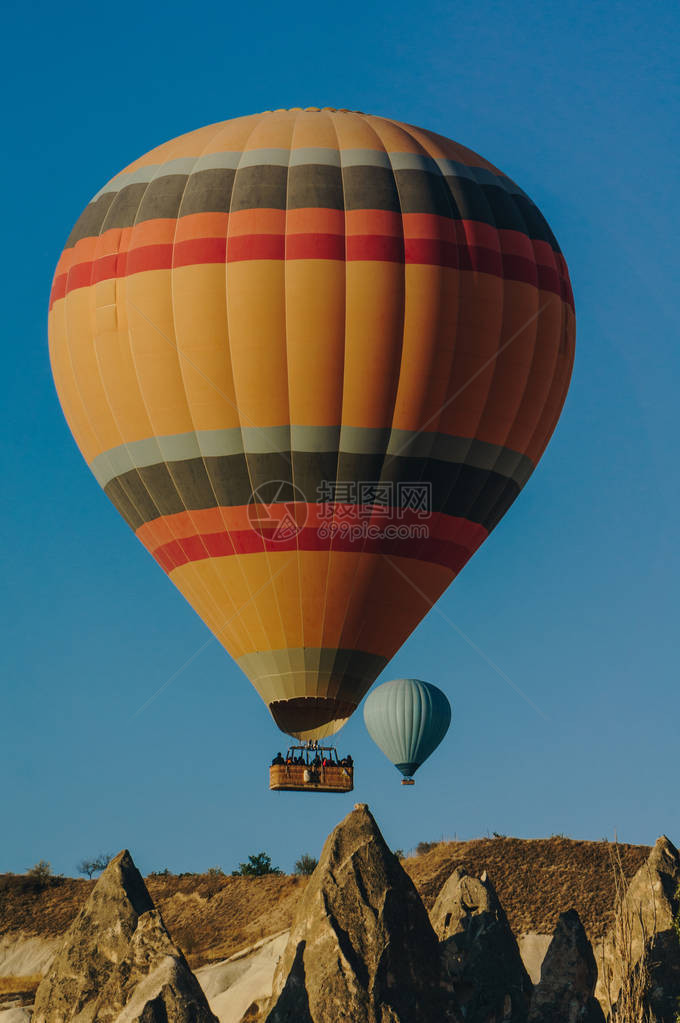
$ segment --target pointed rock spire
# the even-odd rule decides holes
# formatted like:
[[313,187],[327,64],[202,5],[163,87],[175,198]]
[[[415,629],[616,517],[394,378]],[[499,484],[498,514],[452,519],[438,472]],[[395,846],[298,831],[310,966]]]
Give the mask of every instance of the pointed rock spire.
[[563,1020],[567,1023],[604,1023],[604,1014],[594,995],[597,978],[597,967],[593,951],[577,911],[572,909],[560,915],[551,941],[542,964],[540,981],[534,990],[529,1017],[530,1023],[553,1023],[557,1020]]
[[66,934],[62,946],[37,990],[33,1023],[165,1023],[217,1023],[198,983],[179,948],[173,943],[128,851],[124,850],[109,863],[84,906]]
[[366,804],[360,804],[331,832],[298,908],[285,952],[276,970],[272,997],[263,1016],[270,1023],[421,1023],[426,1020],[458,1023],[451,993],[441,990],[438,944],[423,905],[410,879],[386,844]]
[[443,886],[430,913],[432,925],[441,943],[442,957],[466,1020],[472,1023],[493,1023],[511,1018],[514,1023],[526,1022],[532,985],[522,961],[516,941],[494,888],[485,871],[480,879],[470,877],[462,867],[458,867]]
[[599,976],[596,995],[606,1013],[609,1005],[626,1000],[625,988],[643,963],[649,976],[646,1008],[656,1016],[658,1023],[675,1023],[680,991],[680,943],[674,926],[680,912],[680,853],[666,836],[660,836],[648,858],[631,880],[618,905],[614,922],[605,936],[598,962]]

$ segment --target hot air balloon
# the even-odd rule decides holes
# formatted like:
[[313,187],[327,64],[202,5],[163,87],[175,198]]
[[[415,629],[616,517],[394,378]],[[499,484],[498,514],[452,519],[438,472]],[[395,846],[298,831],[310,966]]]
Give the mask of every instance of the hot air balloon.
[[56,268],[49,308],[50,353],[55,383],[66,419],[92,473],[138,538],[247,675],[282,730],[302,740],[318,740],[340,729],[387,663],[509,508],[537,464],[560,415],[573,363],[574,311],[566,264],[551,230],[533,202],[501,171],[473,152],[439,135],[389,119],[341,110],[312,108],[265,112],[201,128],[161,145],[123,169],[96,194],[75,224]]
[[434,685],[417,679],[398,679],[384,683],[371,691],[364,704],[364,721],[370,736],[386,756],[404,776],[401,784],[413,784],[412,776],[439,745],[448,731],[451,719],[451,707],[445,694]]

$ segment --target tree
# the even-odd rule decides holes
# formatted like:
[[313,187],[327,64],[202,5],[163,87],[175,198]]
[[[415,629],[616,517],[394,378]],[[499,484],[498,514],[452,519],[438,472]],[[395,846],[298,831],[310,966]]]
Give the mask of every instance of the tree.
[[263,851],[255,855],[249,855],[247,863],[240,863],[238,870],[232,871],[232,876],[252,876],[281,875],[282,871],[277,867],[273,867],[271,861],[271,857]]
[[52,877],[52,873],[51,864],[47,861],[41,860],[27,871],[27,875],[43,884],[47,883]]
[[94,874],[98,873],[105,869],[113,857],[109,854],[102,854],[91,860],[82,860],[77,866],[78,873],[86,874],[90,880]]
[[295,863],[295,873],[304,876],[308,876],[312,874],[318,864],[318,859],[304,852]]
[[422,841],[417,844],[416,849],[416,853],[419,855],[423,855],[429,852],[436,847],[440,843],[434,842],[430,842]]

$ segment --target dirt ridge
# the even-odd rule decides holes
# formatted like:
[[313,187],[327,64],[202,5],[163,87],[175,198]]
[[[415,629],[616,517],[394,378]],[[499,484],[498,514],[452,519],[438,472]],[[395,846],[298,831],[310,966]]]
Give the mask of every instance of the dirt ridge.
[[[611,866],[612,843],[561,838],[527,839],[500,837],[440,843],[426,853],[402,861],[429,910],[444,882],[458,865],[476,877],[487,869],[516,936],[531,932],[552,933],[560,913],[575,907],[592,942],[602,936],[611,918],[615,886]],[[194,967],[229,957],[243,947],[290,927],[295,907],[308,881],[304,878],[284,875],[256,878],[198,875],[147,876],[146,885],[170,932]],[[64,933],[90,894],[95,881],[55,877],[44,887],[26,875],[1,874],[0,879],[0,936],[11,934],[49,938]],[[650,846],[619,844],[625,874],[631,878],[649,854]]]

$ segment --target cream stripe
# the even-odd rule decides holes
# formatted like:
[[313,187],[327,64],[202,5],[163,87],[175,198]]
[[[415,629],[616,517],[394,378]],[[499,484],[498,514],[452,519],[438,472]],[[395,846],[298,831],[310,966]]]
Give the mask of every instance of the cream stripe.
[[245,453],[260,454],[286,452],[342,452],[356,455],[383,453],[402,457],[429,458],[495,472],[512,479],[522,487],[535,467],[529,458],[508,448],[478,440],[437,433],[342,426],[325,426],[285,425],[265,428],[251,427],[207,431],[141,439],[112,449],[97,456],[89,466],[102,487],[125,472],[158,464],[160,450],[163,461],[174,462],[195,458],[222,457]]
[[118,191],[132,184],[147,183],[153,179],[171,175],[189,175],[212,169],[233,169],[267,165],[296,167],[308,165],[324,165],[342,167],[376,166],[397,171],[417,170],[472,180],[479,184],[500,186],[507,192],[528,198],[521,188],[503,174],[497,174],[483,167],[471,167],[452,160],[415,153],[387,153],[381,150],[363,149],[336,150],[324,147],[302,147],[298,149],[255,149],[243,152],[224,152],[208,154],[199,158],[184,157],[168,161],[164,164],[147,165],[130,172],[122,172],[109,181],[93,198],[92,203],[105,194]]

